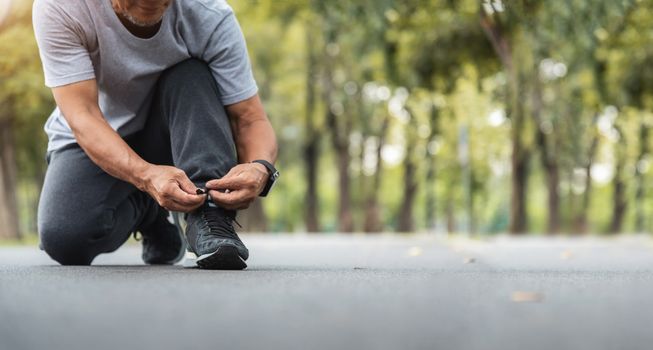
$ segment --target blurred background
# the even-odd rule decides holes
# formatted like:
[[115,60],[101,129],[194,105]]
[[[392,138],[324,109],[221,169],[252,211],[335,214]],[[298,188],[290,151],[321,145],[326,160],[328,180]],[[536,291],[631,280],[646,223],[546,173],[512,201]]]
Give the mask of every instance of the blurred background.
[[[501,233],[528,234],[611,234],[625,232],[649,232],[653,227],[653,196],[651,185],[651,128],[653,121],[653,2],[632,0],[559,1],[443,0],[231,0],[246,37],[255,73],[268,114],[277,132],[280,146],[278,166],[283,176],[268,198],[258,202],[240,216],[247,232],[423,232],[486,235]],[[46,167],[44,159],[46,140],[42,127],[54,104],[50,91],[45,88],[31,21],[31,0],[0,0],[0,240],[33,240],[36,236],[36,207]]]

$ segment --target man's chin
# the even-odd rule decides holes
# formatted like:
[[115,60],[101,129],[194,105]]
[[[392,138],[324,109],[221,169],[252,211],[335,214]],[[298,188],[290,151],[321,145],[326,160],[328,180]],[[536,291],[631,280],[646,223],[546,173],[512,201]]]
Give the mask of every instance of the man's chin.
[[135,18],[135,17],[128,13],[122,13],[122,16],[128,21],[135,26],[144,28],[151,27],[157,24],[162,20],[163,16],[162,14],[160,17],[153,20],[143,20]]

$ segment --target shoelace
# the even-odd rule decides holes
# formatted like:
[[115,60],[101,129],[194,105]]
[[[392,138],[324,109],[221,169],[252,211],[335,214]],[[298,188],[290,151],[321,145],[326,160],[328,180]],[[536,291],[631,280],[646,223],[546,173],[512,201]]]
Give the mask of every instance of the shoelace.
[[236,218],[226,214],[223,210],[215,208],[204,208],[202,211],[202,217],[206,221],[211,233],[219,237],[240,240],[233,229],[232,223],[236,223],[242,229],[242,225],[235,219]]

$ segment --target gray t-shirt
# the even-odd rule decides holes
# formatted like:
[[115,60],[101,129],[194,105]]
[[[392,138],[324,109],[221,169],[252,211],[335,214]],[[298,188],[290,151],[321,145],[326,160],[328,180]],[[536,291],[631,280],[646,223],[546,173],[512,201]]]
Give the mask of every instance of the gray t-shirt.
[[[143,128],[146,116],[140,110],[147,107],[154,86],[161,72],[174,65],[189,58],[197,58],[207,62],[217,83],[222,104],[229,105],[248,99],[257,93],[257,86],[252,74],[245,41],[238,23],[229,5],[223,0],[174,0],[164,15],[160,29],[155,36],[145,39],[134,36],[126,29],[112,9],[111,0],[35,0],[33,8],[33,23],[45,75],[45,85],[51,88],[96,78],[99,91],[99,106],[109,124],[123,137],[127,136]],[[44,125],[49,138],[48,151],[55,150],[76,141],[70,128],[57,107]]]

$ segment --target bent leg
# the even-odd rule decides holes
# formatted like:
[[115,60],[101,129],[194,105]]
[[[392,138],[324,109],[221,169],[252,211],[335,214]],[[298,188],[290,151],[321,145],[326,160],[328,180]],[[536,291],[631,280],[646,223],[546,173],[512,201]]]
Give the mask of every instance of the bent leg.
[[155,203],[149,196],[127,183],[110,176],[92,162],[77,144],[54,152],[51,156],[38,208],[38,228],[42,248],[55,260],[64,265],[89,265],[98,254],[114,251],[124,243],[134,229],[152,214]]
[[207,181],[220,178],[237,164],[236,149],[228,116],[221,102],[216,83],[206,63],[195,59],[189,59],[165,71],[159,79],[152,103],[149,118],[157,118],[167,125],[169,146],[172,152],[172,159],[175,166],[185,171],[191,180],[199,187],[203,187]]

